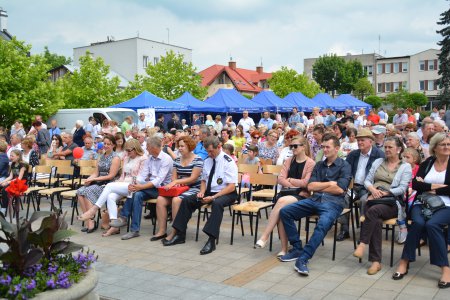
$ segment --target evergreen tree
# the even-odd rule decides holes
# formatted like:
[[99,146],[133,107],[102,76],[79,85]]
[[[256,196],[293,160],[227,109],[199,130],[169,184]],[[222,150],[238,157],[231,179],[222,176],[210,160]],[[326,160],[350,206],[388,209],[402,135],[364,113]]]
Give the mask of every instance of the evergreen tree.
[[436,32],[441,35],[443,39],[437,44],[441,47],[441,51],[438,56],[439,62],[439,69],[438,74],[442,77],[438,80],[439,88],[441,89],[440,100],[442,105],[446,105],[450,104],[450,9],[442,13],[440,19],[437,24],[445,27],[441,29]]

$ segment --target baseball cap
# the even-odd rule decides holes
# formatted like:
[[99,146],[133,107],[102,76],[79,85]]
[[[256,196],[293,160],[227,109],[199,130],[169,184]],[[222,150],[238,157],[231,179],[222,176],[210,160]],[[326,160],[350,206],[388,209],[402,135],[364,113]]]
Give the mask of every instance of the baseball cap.
[[375,125],[377,126],[372,127],[372,133],[377,134],[386,134],[386,129],[385,127],[380,125]]

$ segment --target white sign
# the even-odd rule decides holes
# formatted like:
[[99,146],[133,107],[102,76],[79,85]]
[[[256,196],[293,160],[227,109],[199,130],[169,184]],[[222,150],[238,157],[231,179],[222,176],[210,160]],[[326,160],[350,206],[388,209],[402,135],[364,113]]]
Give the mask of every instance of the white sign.
[[139,115],[142,113],[146,114],[145,115],[145,122],[146,122],[148,127],[154,127],[154,125],[156,121],[155,109],[153,108],[146,108],[144,109],[137,109],[137,114]]

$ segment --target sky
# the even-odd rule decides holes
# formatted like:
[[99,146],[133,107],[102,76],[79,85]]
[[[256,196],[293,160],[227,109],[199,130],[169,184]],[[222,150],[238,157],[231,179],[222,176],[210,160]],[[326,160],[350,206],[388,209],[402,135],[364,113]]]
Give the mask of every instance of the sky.
[[72,57],[74,47],[86,46],[93,42],[104,41],[111,35],[117,40],[138,36],[161,42],[168,42],[172,44],[193,49],[193,65],[200,71],[214,64],[226,65],[231,57],[239,67],[253,69],[262,63],[265,71],[275,71],[284,65],[303,73],[303,59],[333,53],[340,55],[368,53],[379,53],[384,56],[395,56],[408,55],[432,48],[438,49],[437,43],[441,38],[436,32],[440,27],[436,24],[440,14],[449,8],[450,1],[440,0],[243,0],[41,0],[0,0],[0,5],[8,14],[8,31],[33,46],[32,53],[40,53],[47,45],[51,52]]

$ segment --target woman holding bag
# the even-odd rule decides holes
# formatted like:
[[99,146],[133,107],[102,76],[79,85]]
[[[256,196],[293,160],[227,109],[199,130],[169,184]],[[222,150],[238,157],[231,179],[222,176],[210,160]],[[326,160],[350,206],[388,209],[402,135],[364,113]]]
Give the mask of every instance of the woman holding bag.
[[200,190],[200,177],[203,166],[203,161],[200,157],[193,153],[196,145],[192,138],[188,136],[181,136],[178,141],[178,150],[181,156],[175,159],[173,166],[172,181],[166,186],[162,187],[167,191],[173,187],[181,185],[189,186],[189,190],[186,191],[179,195],[174,197],[158,196],[156,206],[156,211],[158,227],[158,232],[149,240],[154,241],[160,240],[167,237],[166,231],[167,229],[167,206],[171,205],[172,211],[172,219],[174,219],[184,198],[197,194]]
[[290,147],[293,156],[286,159],[283,165],[283,167],[278,178],[278,182],[283,188],[278,195],[279,197],[270,215],[268,224],[260,238],[255,245],[255,248],[264,248],[275,226],[278,225],[278,228],[281,241],[281,251],[276,255],[279,257],[287,254],[288,242],[287,236],[284,230],[283,224],[280,220],[279,213],[282,207],[306,198],[310,195],[306,188],[315,165],[314,160],[310,158],[310,147],[306,138],[298,135],[291,139]]
[[[411,214],[412,224],[409,229],[407,238],[405,242],[401,259],[396,271],[392,277],[395,280],[401,280],[408,272],[409,262],[414,262],[416,257],[416,249],[423,233],[426,229],[430,253],[430,263],[441,268],[441,277],[438,283],[439,288],[450,288],[450,271],[447,250],[446,236],[443,233],[442,226],[450,223],[450,165],[449,161],[450,151],[450,135],[443,133],[437,133],[430,139],[429,151],[431,156],[424,161],[420,166],[416,176],[412,182],[412,188],[417,191],[416,199],[411,209]],[[426,220],[422,212],[423,205],[418,200],[424,197],[425,194],[438,196],[446,206],[436,211]]]
[[374,161],[364,183],[364,185],[369,192],[368,199],[364,209],[365,220],[361,228],[360,241],[358,248],[354,251],[353,256],[359,258],[363,257],[366,246],[369,245],[369,259],[372,263],[371,267],[367,270],[367,275],[373,275],[377,273],[381,270],[382,247],[382,221],[397,217],[403,217],[403,198],[408,188],[409,183],[412,177],[411,165],[401,160],[404,145],[398,137],[388,137],[385,141],[384,145],[385,151],[385,158],[380,158]]

